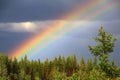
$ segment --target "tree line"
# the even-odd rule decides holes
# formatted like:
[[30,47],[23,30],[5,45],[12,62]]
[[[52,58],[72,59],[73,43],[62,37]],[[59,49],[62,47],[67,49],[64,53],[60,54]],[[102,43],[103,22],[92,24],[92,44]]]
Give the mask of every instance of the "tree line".
[[49,60],[47,59],[43,62],[40,61],[40,59],[36,60],[31,60],[31,61],[27,59],[27,56],[26,56],[19,61],[15,58],[13,59],[9,59],[8,56],[6,56],[2,54],[0,54],[0,80],[120,80],[120,67],[116,66],[114,62],[115,61],[109,61],[108,59],[111,52],[113,52],[113,50],[116,39],[112,37],[112,35],[104,31],[102,27],[99,30],[97,37],[95,37],[95,41],[99,43],[95,46],[88,46],[89,49],[91,53],[94,57],[94,59],[91,59],[85,60],[84,57],[81,57],[79,62],[77,62],[76,55],[74,54],[70,56],[66,57],[62,56],[55,57],[53,60]]

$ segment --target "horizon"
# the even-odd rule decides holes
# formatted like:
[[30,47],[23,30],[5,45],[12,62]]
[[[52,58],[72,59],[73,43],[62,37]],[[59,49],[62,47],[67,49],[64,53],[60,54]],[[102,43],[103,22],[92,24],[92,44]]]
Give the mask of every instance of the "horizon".
[[35,0],[25,0],[27,1],[21,0],[16,1],[14,0],[9,1],[7,0],[3,0],[1,1],[0,2],[1,6],[0,7],[0,42],[1,46],[0,47],[0,52],[6,54],[10,56],[17,57],[17,59],[20,59],[27,55],[29,60],[34,60],[39,59],[43,61],[47,58],[51,60],[52,59],[60,55],[65,57],[69,56],[73,54],[76,54],[78,61],[80,57],[80,56],[84,56],[86,60],[87,59],[92,57],[88,49],[88,45],[93,45],[97,44],[93,41],[93,38],[97,35],[98,31],[98,30],[101,26],[109,33],[113,35],[113,37],[117,38],[118,40],[116,43],[113,54],[111,54],[111,59],[115,60],[117,64],[120,64],[119,60],[120,52],[120,21],[120,1],[118,0],[105,0],[107,1],[101,0],[96,1],[94,0],[79,0],[81,1],[75,0],[60,0],[62,1],[56,0],[51,1]]

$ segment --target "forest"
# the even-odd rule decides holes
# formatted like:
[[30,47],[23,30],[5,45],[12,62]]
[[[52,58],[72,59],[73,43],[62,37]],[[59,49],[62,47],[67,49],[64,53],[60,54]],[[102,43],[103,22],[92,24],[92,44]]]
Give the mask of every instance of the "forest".
[[40,59],[36,60],[28,60],[26,56],[19,61],[16,58],[12,59],[5,55],[1,53],[0,56],[0,80],[120,80],[120,67],[116,65],[114,59],[113,61],[108,59],[110,57],[110,53],[112,53],[115,45],[115,42],[118,40],[115,38],[113,38],[112,34],[110,34],[104,31],[103,27],[101,27],[98,31],[98,35],[93,39],[99,44],[97,44],[94,46],[92,46],[88,45],[88,48],[91,54],[92,56],[93,54],[93,59],[89,58],[90,59],[85,60],[83,56],[80,57],[80,61],[77,61],[76,56],[75,54],[72,55],[67,57],[61,56],[55,57],[54,59],[50,60],[46,59],[44,62],[40,61]]

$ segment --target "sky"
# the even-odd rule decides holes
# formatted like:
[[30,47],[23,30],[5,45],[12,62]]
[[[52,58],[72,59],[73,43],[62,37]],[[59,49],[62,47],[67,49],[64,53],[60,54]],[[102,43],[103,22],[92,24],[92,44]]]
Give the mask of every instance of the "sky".
[[[89,51],[88,49],[88,45],[95,45],[95,43],[93,39],[97,34],[100,27],[101,26],[103,26],[105,30],[106,31],[112,34],[114,34],[112,35],[118,39],[118,40],[115,47],[114,52],[111,57],[116,60],[117,64],[120,64],[119,60],[120,52],[120,14],[120,1],[118,0],[68,0],[0,0],[0,52],[9,55],[12,51],[13,53],[17,46],[18,47],[26,41],[33,38],[30,37],[32,37],[43,32],[49,28],[53,28],[54,27],[50,25],[57,24],[63,22],[67,22],[71,23],[64,28],[63,28],[55,34],[49,38],[48,38],[46,42],[43,42],[43,45],[38,45],[41,46],[36,48],[41,48],[45,43],[57,38],[58,36],[62,36],[43,48],[39,50],[31,56],[28,56],[31,54],[27,54],[29,60],[30,59],[39,59],[39,57],[42,61],[47,58],[51,59],[57,56],[61,55],[68,56],[74,54],[76,54],[78,59],[83,56],[86,58],[88,58],[92,56]],[[85,7],[91,3],[94,5],[99,3],[96,2],[104,2],[99,5],[85,11],[83,10],[84,14],[83,16],[81,15],[76,18],[72,20],[66,20],[65,16],[66,14],[70,14],[72,10],[76,9],[76,6],[79,6],[79,10],[80,8],[82,13],[82,9],[87,9]],[[84,18],[92,12],[99,11],[99,6],[104,8],[105,4],[106,5],[110,3],[114,3],[116,6],[112,9],[112,5],[110,11],[104,11],[104,13],[94,18],[90,19]],[[79,23],[85,23],[81,25],[80,25],[75,29],[68,32],[67,31],[72,28],[73,26]]]

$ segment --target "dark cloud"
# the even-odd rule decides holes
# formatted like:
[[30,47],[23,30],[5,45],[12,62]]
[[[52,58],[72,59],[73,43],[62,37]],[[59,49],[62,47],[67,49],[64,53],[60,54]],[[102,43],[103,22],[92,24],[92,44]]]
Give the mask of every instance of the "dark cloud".
[[[48,20],[55,19],[59,19],[57,18],[70,10],[75,6],[77,5],[81,5],[84,4],[86,7],[87,5],[83,3],[87,3],[87,1],[90,1],[88,0],[51,0],[53,1],[49,0],[0,0],[0,22],[18,22],[31,21]],[[102,16],[97,18],[99,20],[106,20],[115,19],[119,19],[119,15],[120,13],[119,8],[114,8],[116,9],[109,11],[111,12],[106,13]],[[91,1],[95,1],[93,0],[91,0]],[[116,0],[115,0],[115,1],[119,2]]]
[[[55,1],[46,0],[42,1],[44,0],[33,0],[35,1],[31,0],[12,0],[8,2],[6,1],[2,1],[2,3],[1,4],[3,5],[1,10],[0,11],[1,11],[0,16],[0,21],[3,22],[22,22],[27,21],[42,20],[53,19],[57,17],[55,16],[59,16],[61,15],[68,10],[69,5],[66,5],[68,4],[63,2],[62,4],[62,1],[58,1],[54,0]],[[2,4],[3,2],[5,4]]]
[[0,0],[0,11],[4,10],[5,9],[6,9],[9,4],[10,0]]
[[[0,48],[0,52],[2,52],[6,54],[7,54],[12,51],[10,50],[14,50],[15,47],[19,47],[17,46],[19,45],[25,40],[31,37],[33,35],[29,33],[30,34],[26,33],[21,32],[23,33],[14,32],[0,31],[0,43],[1,47]],[[14,47],[13,48],[13,46],[14,46]]]
[[[105,30],[106,31],[114,35],[114,37],[118,37],[118,40],[116,44],[114,53],[111,56],[112,59],[115,59],[116,63],[118,64],[120,60],[119,57],[120,53],[120,31],[119,22],[92,22],[88,23],[86,23],[86,26],[80,25],[80,27],[73,31],[64,35],[63,35],[61,39],[57,40],[53,43],[50,44],[50,46],[44,49],[42,53],[42,50],[39,54],[39,57],[36,53],[36,56],[35,54],[31,57],[28,56],[29,59],[36,59],[40,58],[41,60],[45,60],[47,58],[51,58],[51,59],[56,56],[63,55],[68,56],[74,53],[76,54],[78,59],[82,56],[86,57],[84,58],[89,58],[91,56],[89,51],[88,49],[88,45],[93,45],[96,43],[93,40],[96,35],[97,35],[98,31],[99,27],[100,29],[101,23],[102,23],[103,26]],[[9,54],[9,52],[13,51],[14,49],[15,48],[20,46],[25,40],[29,40],[30,37],[34,35],[33,33],[23,32],[13,32],[9,31],[10,27],[8,24],[9,27],[8,28],[6,24],[6,26],[0,27],[0,42],[1,46],[0,47],[0,51],[4,53]],[[36,23],[36,24],[40,25],[37,23]],[[63,32],[65,31],[64,29]],[[7,29],[9,30],[6,30]],[[54,36],[55,38],[55,35]]]
[[[77,5],[81,5],[83,4],[86,6],[84,3],[91,0],[0,0],[0,46],[0,51],[7,54],[13,50],[26,40],[28,40],[32,35],[33,37],[34,33],[28,32],[25,30],[26,28],[16,25],[15,28],[12,24],[17,22],[32,21],[33,23],[37,21],[43,21],[43,22],[37,23],[35,24],[37,25],[36,30],[41,31],[41,28],[48,26],[49,25],[49,20],[58,19],[60,19],[59,16],[63,15],[67,12],[73,8]],[[50,44],[53,45],[44,51],[45,58],[42,55],[44,54],[40,54],[44,59],[62,54],[67,56],[75,52],[78,58],[79,58],[84,55],[89,57],[89,52],[87,48],[87,45],[91,45],[94,44],[93,37],[97,35],[98,28],[99,28],[102,24],[106,31],[107,31],[111,33],[116,37],[118,38],[116,45],[114,54],[115,52],[116,54],[111,56],[116,59],[115,60],[115,61],[119,61],[120,49],[120,26],[119,27],[120,21],[120,15],[119,17],[120,11],[120,5],[119,5],[112,9],[101,15],[100,16],[93,19],[95,21],[99,21],[89,25],[90,24],[86,23],[87,28],[84,28],[84,26],[81,26],[82,28],[75,31],[75,32],[67,34],[63,37],[66,39],[57,40],[60,41],[55,43],[56,44]],[[116,1],[117,4],[120,4],[120,0],[105,0],[108,1]],[[45,22],[42,20],[48,20],[48,22]],[[37,55],[35,55],[38,57],[41,57]],[[94,1],[96,0],[92,0],[90,1]],[[61,31],[64,32],[65,30]],[[84,29],[84,30],[82,29],[83,27]],[[108,20],[108,24],[107,22]]]

